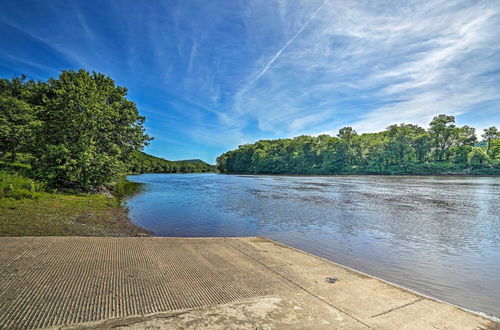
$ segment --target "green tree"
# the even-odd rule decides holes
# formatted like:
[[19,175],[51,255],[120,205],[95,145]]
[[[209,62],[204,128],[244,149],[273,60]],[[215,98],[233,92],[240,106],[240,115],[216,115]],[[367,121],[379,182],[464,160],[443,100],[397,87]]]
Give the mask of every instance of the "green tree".
[[491,147],[491,143],[493,140],[498,139],[500,138],[500,133],[495,126],[494,126],[487,128],[484,130],[484,134],[482,136],[483,139],[487,141],[487,151],[486,151],[489,155]]
[[7,152],[11,154],[11,162],[15,161],[18,152],[27,152],[33,142],[33,131],[39,123],[36,119],[34,107],[25,100],[29,94],[29,86],[25,81],[25,76],[9,80],[1,78],[0,82],[0,156]]
[[337,135],[339,138],[341,143],[339,144],[338,157],[339,162],[344,164],[344,167],[347,166],[353,165],[355,160],[355,139],[358,133],[351,127],[344,127],[339,130]]
[[368,133],[361,136],[362,138],[361,147],[363,151],[363,162],[361,165],[365,166],[366,172],[371,173],[379,173],[383,171],[390,162],[390,158],[387,153],[387,146],[389,142],[388,131],[377,133]]
[[457,133],[454,116],[450,116],[441,114],[435,117],[434,117],[430,124],[429,133],[432,141],[434,157],[435,160],[440,161],[446,160],[446,157],[449,149],[453,146]]
[[490,147],[490,152],[489,154],[491,159],[496,161],[500,161],[500,138],[496,138],[498,139],[495,139],[490,142],[491,146]]
[[473,146],[477,143],[477,139],[476,132],[475,128],[465,125],[464,126],[457,128],[456,137],[456,145],[459,146]]
[[425,133],[424,129],[416,125],[408,124],[402,124],[400,125],[392,125],[387,128],[389,140],[386,146],[386,150],[391,163],[405,165],[416,162],[418,158],[417,148],[421,148],[420,136]]
[[339,155],[339,150],[340,138],[334,137],[327,135],[318,136],[317,152],[321,166],[321,171],[325,173],[340,173],[343,169],[345,165],[342,155]]
[[469,145],[464,145],[466,146],[455,146],[450,148],[451,161],[454,163],[459,164],[464,164],[468,162],[468,156],[471,151],[472,151],[473,147]]
[[483,148],[475,147],[469,152],[468,157],[468,162],[470,166],[476,167],[485,164],[489,161],[489,157],[488,155]]
[[58,79],[49,79],[44,97],[45,103],[39,117],[43,124],[37,133],[37,143],[33,151],[35,158],[33,166],[38,177],[49,180],[53,185],[80,188],[90,188],[97,187],[111,180],[124,168],[123,164],[132,150],[142,149],[151,138],[144,133],[144,117],[140,116],[134,103],[126,99],[127,89],[117,86],[112,79],[102,74],[79,71],[63,71]]
[[8,96],[6,97],[0,96],[0,149],[2,154],[7,152],[11,154],[11,162],[15,161],[17,153],[21,151],[26,151],[32,139],[32,134],[33,130],[36,125],[36,121],[33,115],[33,110],[29,104],[21,100]]
[[424,132],[422,133],[414,136],[412,142],[413,147],[414,147],[417,160],[418,163],[422,163],[422,162],[426,161],[427,158],[431,149],[431,139],[428,133]]

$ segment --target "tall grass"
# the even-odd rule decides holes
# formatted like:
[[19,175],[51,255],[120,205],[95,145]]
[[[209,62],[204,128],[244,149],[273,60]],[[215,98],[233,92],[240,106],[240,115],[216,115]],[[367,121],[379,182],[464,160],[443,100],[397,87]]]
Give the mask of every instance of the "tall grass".
[[9,173],[5,171],[0,171],[0,198],[11,198],[18,199],[29,198],[37,198],[44,189],[44,184],[25,177],[16,173]]

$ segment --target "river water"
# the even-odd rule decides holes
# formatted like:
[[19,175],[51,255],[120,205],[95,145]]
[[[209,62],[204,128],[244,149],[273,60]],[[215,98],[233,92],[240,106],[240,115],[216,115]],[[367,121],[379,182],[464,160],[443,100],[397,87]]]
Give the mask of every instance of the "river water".
[[500,177],[423,177],[401,176],[258,176],[200,174],[146,174],[127,177],[130,181],[143,183],[141,191],[125,200],[132,221],[159,236],[264,236],[422,293],[473,310],[500,317]]

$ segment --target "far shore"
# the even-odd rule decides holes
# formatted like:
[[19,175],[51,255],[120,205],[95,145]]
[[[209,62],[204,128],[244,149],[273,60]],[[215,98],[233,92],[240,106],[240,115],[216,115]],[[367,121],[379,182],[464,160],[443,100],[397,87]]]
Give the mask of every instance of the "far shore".
[[482,174],[460,173],[445,173],[423,174],[405,174],[401,173],[395,174],[380,173],[346,174],[310,174],[312,173],[305,174],[289,173],[291,174],[281,173],[217,173],[215,174],[232,175],[257,176],[298,176],[321,177],[348,176],[376,176],[399,177],[403,176],[426,177],[431,177],[435,176],[440,177],[500,177],[500,174]]

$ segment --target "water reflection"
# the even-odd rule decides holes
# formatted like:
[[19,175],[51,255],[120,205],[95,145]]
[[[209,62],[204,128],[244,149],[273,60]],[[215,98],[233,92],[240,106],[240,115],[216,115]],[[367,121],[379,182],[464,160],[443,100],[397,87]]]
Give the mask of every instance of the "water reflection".
[[127,199],[131,217],[138,224],[161,236],[238,236],[257,235],[271,238],[399,284],[468,308],[500,316],[500,223],[498,206],[500,199],[500,177],[476,177],[334,176],[307,177],[295,176],[240,176],[200,174],[175,175],[150,174],[129,177],[129,181],[145,183],[140,193]]
[[128,198],[142,191],[143,185],[144,187],[143,183],[132,181],[127,180],[125,177],[121,177],[113,186],[115,195],[120,198]]

